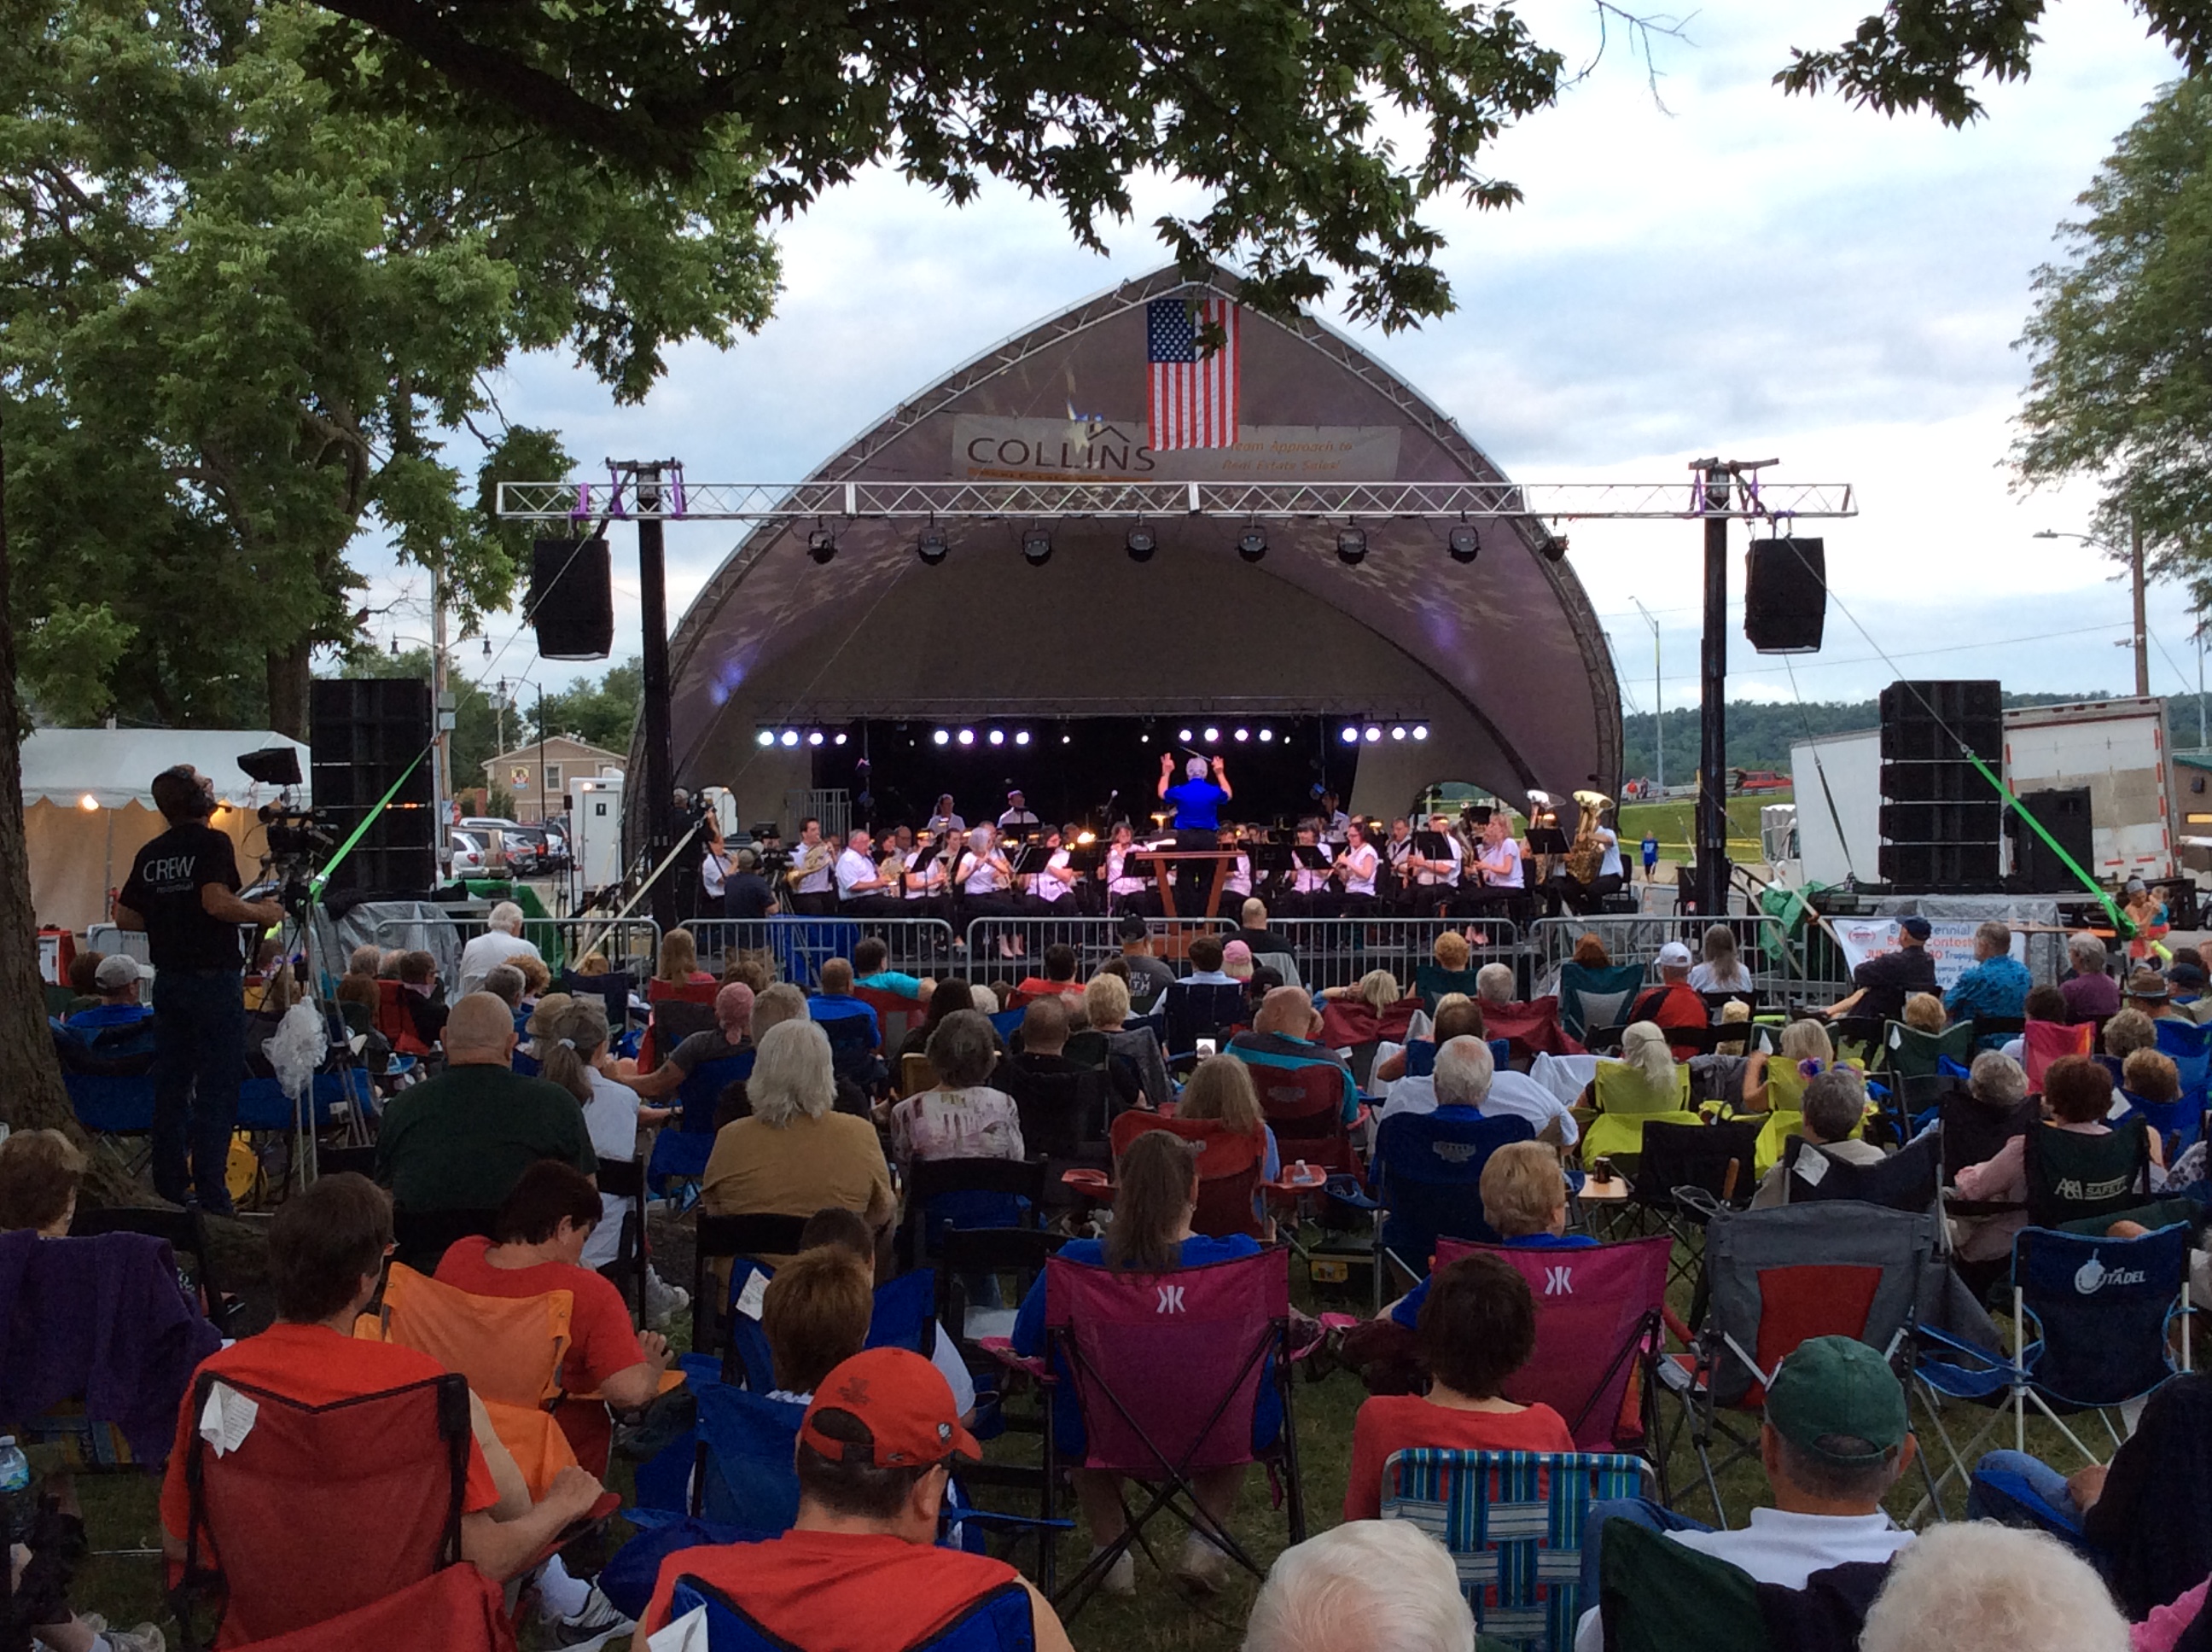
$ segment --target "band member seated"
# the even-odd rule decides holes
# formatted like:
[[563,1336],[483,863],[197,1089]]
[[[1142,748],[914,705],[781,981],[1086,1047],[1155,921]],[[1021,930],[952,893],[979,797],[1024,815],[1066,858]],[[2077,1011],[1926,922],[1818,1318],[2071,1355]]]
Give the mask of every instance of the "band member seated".
[[1041,823],[1038,817],[1027,807],[1024,793],[1018,788],[1008,791],[1007,797],[1008,806],[997,819],[997,829],[1002,835],[1018,839],[1035,830]]
[[985,823],[969,830],[965,849],[959,852],[951,875],[965,918],[1018,915],[1022,908],[1014,893],[1011,866],[998,843],[995,828]]
[[857,828],[848,835],[847,847],[834,863],[833,871],[841,909],[848,915],[900,915],[903,905],[893,890],[895,884],[880,872],[871,852],[873,843],[869,831]]
[[946,918],[948,914],[949,869],[937,841],[927,829],[917,836],[915,848],[904,858],[902,916]]
[[1414,852],[1410,818],[1400,816],[1392,821],[1387,838],[1377,846],[1382,857],[1383,877],[1377,893],[1393,910],[1403,914],[1410,910],[1412,874],[1407,864]]
[[1483,829],[1482,847],[1473,865],[1480,883],[1474,890],[1462,890],[1459,909],[1471,913],[1504,908],[1516,909],[1526,901],[1526,878],[1521,846],[1512,835],[1508,817],[1501,811],[1493,814]]
[[835,846],[824,841],[820,820],[810,816],[802,822],[800,837],[784,876],[787,888],[792,892],[789,904],[794,912],[811,916],[835,915],[837,897],[834,887]]
[[1222,885],[1222,896],[1224,903],[1233,901],[1240,904],[1252,895],[1252,868],[1249,853],[1243,851],[1240,829],[1233,823],[1224,823],[1216,835],[1216,847],[1222,851],[1237,850],[1237,859],[1231,864]]
[[1427,816],[1425,831],[1441,839],[1443,854],[1425,857],[1418,844],[1404,863],[1413,878],[1408,912],[1413,915],[1434,916],[1457,900],[1462,879],[1463,853],[1460,839],[1453,833],[1449,817],[1440,811]]
[[1603,821],[1612,799],[1595,791],[1579,791],[1574,795],[1580,811],[1577,832],[1556,877],[1559,894],[1566,905],[1580,915],[1598,911],[1606,897],[1620,890],[1626,881],[1617,833]]
[[1072,847],[1079,829],[1072,825],[1047,829],[1042,840],[1048,854],[1043,867],[1022,879],[1032,909],[1053,914],[1073,914],[1074,874],[1070,868]]
[[1332,875],[1339,881],[1342,891],[1338,902],[1339,915],[1358,916],[1372,913],[1377,907],[1376,880],[1381,861],[1380,852],[1368,841],[1366,823],[1353,819],[1347,827],[1346,849],[1334,861]]
[[1099,875],[1106,884],[1109,915],[1133,914],[1141,916],[1159,916],[1161,909],[1157,890],[1151,878],[1146,875],[1146,863],[1127,859],[1135,848],[1133,829],[1126,821],[1115,825]]
[[[1310,867],[1301,859],[1291,872],[1287,889],[1278,893],[1276,902],[1286,917],[1318,918],[1335,915],[1335,902],[1328,890],[1332,873],[1330,867]],[[1297,829],[1296,843],[1300,848],[1311,848],[1318,846],[1319,829],[1310,821]]]

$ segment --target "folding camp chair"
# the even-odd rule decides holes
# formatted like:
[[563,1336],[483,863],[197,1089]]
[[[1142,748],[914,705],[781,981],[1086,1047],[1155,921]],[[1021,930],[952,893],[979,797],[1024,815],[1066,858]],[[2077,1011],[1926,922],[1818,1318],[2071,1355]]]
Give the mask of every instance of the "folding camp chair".
[[1626,1022],[1627,1010],[1643,986],[1646,971],[1641,964],[1620,964],[1593,968],[1569,961],[1562,965],[1558,999],[1561,1023],[1568,1036],[1587,1043],[1592,1035],[1621,1027]]
[[[1279,1469],[1287,1497],[1288,1543],[1304,1540],[1306,1524],[1291,1400],[1288,1252],[1277,1248],[1250,1256],[1159,1275],[1130,1275],[1054,1258],[1046,1264],[1046,1333],[1055,1370],[1073,1387],[1085,1428],[1084,1467],[1124,1475],[1148,1488],[1119,1540],[1097,1552],[1054,1599],[1071,1619],[1154,1517],[1166,1510],[1206,1537],[1257,1579],[1265,1569],[1196,1503],[1189,1479],[1195,1472],[1267,1458]],[[1263,1384],[1273,1383],[1282,1412],[1279,1432],[1264,1455],[1253,1447],[1254,1420]]]
[[1314,1063],[1295,1068],[1254,1065],[1249,1068],[1265,1120],[1275,1133],[1279,1151],[1285,1160],[1300,1158],[1334,1173],[1357,1174],[1360,1167],[1342,1111],[1345,1097],[1343,1072],[1333,1064]]
[[1136,1136],[1150,1130],[1164,1130],[1199,1145],[1200,1194],[1194,1230],[1217,1237],[1239,1233],[1257,1238],[1264,1230],[1256,1206],[1265,1148],[1264,1137],[1232,1133],[1217,1121],[1187,1121],[1133,1109],[1115,1118],[1109,1130],[1109,1142],[1116,1162]]
[[117,1231],[140,1234],[166,1242],[177,1259],[189,1259],[190,1266],[178,1266],[178,1282],[218,1330],[225,1327],[237,1303],[221,1285],[201,1211],[196,1206],[178,1209],[137,1206],[79,1208],[72,1218],[70,1237],[90,1237]]
[[630,999],[635,989],[635,981],[629,972],[612,972],[592,975],[581,975],[564,969],[557,990],[573,996],[598,997],[605,1006],[610,1026],[618,1036],[628,1026]]
[[697,1216],[694,1242],[691,1349],[697,1354],[718,1354],[730,1347],[733,1317],[730,1288],[715,1289],[714,1264],[744,1258],[797,1254],[808,1216],[793,1214],[757,1213],[720,1215],[702,1212]]
[[[1973,1097],[1970,1092],[1954,1088],[1938,1101],[1938,1133],[1942,1145],[1943,1180],[1947,1187],[1953,1185],[1960,1169],[1988,1162],[2013,1138],[2025,1134],[2040,1121],[2040,1102],[2031,1096],[2007,1109],[1996,1109]],[[2005,1201],[1966,1201],[1950,1197],[1946,1206],[1954,1216],[1982,1216],[2008,1212],[2021,1207]]]
[[872,1017],[858,1012],[816,1020],[830,1042],[834,1072],[839,1078],[851,1079],[866,1092],[873,1094],[885,1076],[878,1029]]
[[1046,1167],[1042,1159],[973,1158],[916,1159],[908,1166],[905,1193],[906,1219],[900,1236],[902,1259],[906,1268],[920,1268],[931,1260],[945,1230],[954,1227],[1036,1226],[1045,1199]]
[[788,1531],[797,1518],[799,1492],[793,1457],[805,1406],[720,1382],[702,1384],[696,1393],[696,1451],[689,1510],[695,1516],[771,1535]]
[[1644,1125],[1643,1151],[1630,1178],[1630,1200],[1640,1221],[1655,1220],[1684,1250],[1672,1266],[1674,1278],[1687,1278],[1694,1272],[1709,1214],[1714,1208],[1746,1208],[1757,1187],[1752,1167],[1763,1121],[1756,1118],[1711,1124],[1674,1122],[1661,1117]]
[[2023,1063],[2030,1094],[2040,1094],[2044,1086],[2044,1077],[2052,1062],[2064,1056],[2092,1054],[2095,1029],[2088,1023],[2053,1023],[2031,1019],[2027,1022],[2022,1034],[2025,1060]]
[[[1439,1240],[1447,1236],[1479,1243],[1497,1243],[1498,1236],[1484,1219],[1479,1183],[1490,1156],[1506,1143],[1534,1139],[1532,1121],[1518,1114],[1486,1117],[1453,1107],[1426,1114],[1400,1114],[1385,1120],[1378,1133],[1373,1175],[1376,1198],[1384,1211],[1380,1237],[1383,1254],[1402,1272],[1409,1284],[1427,1278]],[[1378,1305],[1384,1291],[1378,1266],[1376,1284]]]
[[643,1165],[635,1159],[619,1160],[603,1157],[598,1160],[597,1181],[600,1193],[628,1201],[621,1216],[616,1256],[603,1267],[629,1298],[633,1321],[642,1326],[647,1315],[645,1282],[651,1258],[643,1213],[646,1184]]
[[515,1636],[501,1587],[472,1566],[447,1566],[394,1594],[333,1619],[239,1647],[236,1652],[388,1652],[395,1646],[434,1643],[441,1652],[516,1652]]
[[236,1445],[218,1455],[198,1430],[188,1440],[185,1474],[191,1510],[180,1578],[170,1598],[185,1647],[236,1646],[307,1628],[382,1600],[460,1561],[460,1522],[471,1441],[468,1381],[452,1373],[374,1394],[318,1406],[204,1370],[192,1385],[191,1415],[201,1417],[219,1389],[228,1407],[242,1399],[256,1408],[252,1426]]
[[2185,1096],[2171,1101],[2154,1102],[2123,1088],[2120,1094],[2128,1109],[2118,1122],[2138,1121],[2158,1135],[2163,1151],[2163,1162],[2171,1166],[2181,1154],[2202,1138],[2206,1110]]
[[[2185,1306],[2189,1230],[2178,1224],[2133,1239],[2113,1241],[2030,1227],[2016,1236],[2013,1256],[2014,1349],[2008,1360],[1926,1326],[1919,1328],[1924,1348],[1915,1370],[1950,1461],[1940,1482],[1966,1477],[1982,1443],[2008,1410],[2014,1421],[2014,1449],[2025,1450],[2027,1407],[2031,1402],[2089,1463],[2103,1461],[2064,1421],[2064,1415],[2094,1409],[2116,1449],[2122,1439],[2107,1411],[2144,1398],[2190,1364],[2189,1319]],[[1996,1407],[1972,1441],[1958,1447],[1942,1425],[1938,1396]],[[2178,1357],[2172,1333],[2179,1321]]]
[[1218,1045],[1227,1043],[1229,1030],[1247,1018],[1249,1013],[1244,987],[1240,983],[1219,984],[1178,981],[1167,988],[1162,1001],[1164,1048],[1170,1061],[1194,1056],[1199,1039],[1213,1039]]
[[1876,1163],[1862,1165],[1847,1163],[1796,1135],[1790,1138],[1785,1159],[1787,1200],[1792,1204],[1842,1200],[1856,1201],[1911,1213],[1936,1211],[1939,1194],[1942,1145],[1936,1134],[1921,1137]]
[[[1474,1246],[1449,1237],[1437,1240],[1437,1266],[1479,1250],[1498,1257],[1526,1278],[1536,1306],[1536,1341],[1529,1360],[1505,1380],[1500,1393],[1517,1404],[1547,1403],[1565,1420],[1578,1449],[1635,1450],[1643,1445],[1653,1400],[1672,1239],[1653,1236],[1608,1246],[1553,1249]],[[1664,1501],[1664,1464],[1656,1466]]]
[[[1747,1418],[1763,1406],[1765,1385],[1785,1357],[1808,1338],[1827,1334],[1852,1336],[1893,1357],[1912,1330],[1922,1298],[1942,1276],[1935,1258],[1941,1218],[1858,1203],[1825,1202],[1714,1212],[1707,1224],[1698,1329],[1669,1321],[1692,1351],[1661,1363],[1662,1383],[1680,1403],[1674,1429],[1665,1442],[1668,1451],[1687,1428],[1720,1525],[1728,1523],[1718,1479],[1730,1465],[1757,1453],[1758,1436],[1731,1427],[1723,1412]],[[1721,1461],[1714,1461],[1716,1435],[1724,1442]]]
[[[687,1575],[677,1578],[672,1596],[668,1633],[683,1625],[677,1644],[693,1652],[790,1652],[790,1643],[770,1633],[718,1587]],[[1019,1582],[1008,1583],[984,1596],[931,1638],[910,1649],[908,1652],[1033,1652],[1035,1643],[1030,1600]]]
[[1579,1587],[1583,1528],[1591,1502],[1633,1497],[1644,1491],[1650,1466],[1632,1455],[1417,1449],[1394,1452],[1384,1464],[1381,1518],[1411,1521],[1450,1551],[1479,1634],[1522,1647],[1570,1649],[1584,1602]]
[[[669,985],[657,981],[649,983],[650,1017],[636,1056],[640,1071],[650,1071],[665,1060],[684,1039],[696,1033],[714,1031],[717,1027],[711,995],[719,987],[686,987],[679,996],[651,990]],[[709,995],[703,999],[695,995],[702,990]]]
[[2039,1121],[2026,1132],[2023,1155],[2030,1222],[2038,1227],[2054,1228],[2097,1217],[2115,1216],[2146,1203],[2150,1196],[2148,1127],[2140,1120],[2125,1120],[2103,1135],[2087,1134]]
[[490,1236],[496,1220],[495,1209],[416,1211],[396,1207],[393,1212],[394,1260],[425,1275],[433,1274],[448,1247],[460,1238],[473,1236]]
[[684,1080],[676,1095],[679,1117],[674,1128],[664,1128],[656,1133],[647,1173],[648,1184],[657,1197],[665,1192],[668,1181],[702,1179],[716,1133],[715,1121],[721,1092],[731,1084],[750,1078],[757,1053],[750,1049],[699,1063]]
[[1970,1067],[1976,1050],[1976,1032],[1972,1023],[1954,1023],[1940,1035],[1929,1034],[1893,1020],[1885,1024],[1882,1036],[1882,1071],[1899,1077],[1932,1077],[1940,1072],[1939,1061],[1947,1058],[1961,1068]]
[[1607,1652],[1787,1652],[1770,1637],[1759,1597],[1765,1588],[1741,1568],[1628,1521],[1614,1521],[1605,1530],[1600,1560],[1600,1609]]
[[2212,1099],[2212,1025],[2185,1022],[2172,1017],[2160,1017],[2153,1022],[2158,1049],[2175,1061],[2181,1082],[2181,1099],[2201,1113]]
[[1675,1084],[1671,1093],[1656,1093],[1636,1068],[1620,1061],[1598,1061],[1590,1084],[1598,1112],[1585,1128],[1580,1147],[1586,1164],[1600,1156],[1613,1157],[1624,1170],[1634,1173],[1636,1156],[1643,1151],[1641,1138],[1644,1127],[1650,1121],[1694,1125],[1702,1122],[1691,1101],[1689,1069],[1680,1063],[1675,1066]]
[[[1473,968],[1449,972],[1432,961],[1425,961],[1417,965],[1413,989],[1420,997],[1428,1013],[1434,1014],[1442,999],[1453,993],[1462,993],[1472,999],[1476,996],[1479,970]],[[1286,976],[1285,984],[1292,984],[1291,978]]]
[[[760,1395],[776,1390],[772,1353],[759,1317],[763,1295],[775,1272],[753,1258],[739,1256],[732,1260],[726,1306],[727,1333],[717,1380]],[[933,1269],[922,1268],[896,1276],[873,1290],[871,1319],[865,1347],[899,1346],[929,1356],[934,1352],[936,1339],[933,1310],[937,1295]]]
[[855,985],[850,995],[875,1010],[886,1048],[895,1048],[907,1032],[925,1014],[925,1007],[918,1000],[885,991]]
[[136,1177],[150,1157],[150,1137],[154,1117],[152,1021],[149,1018],[133,1025],[88,1029],[57,1021],[49,1022],[66,1092],[79,1124],[120,1163],[126,1173]]
[[1105,1166],[1111,1162],[1107,1137],[1110,1084],[1103,1069],[1085,1069],[1073,1072],[1024,1073],[1009,1086],[1017,1105],[1024,1144],[1030,1158],[1044,1158],[1054,1167],[1048,1181],[1056,1180],[1059,1168],[1079,1164]]
[[1484,1006],[1486,1025],[1490,1036],[1509,1041],[1516,1066],[1531,1063],[1537,1054],[1569,1054],[1581,1053],[1581,1045],[1564,1029],[1560,1021],[1559,999],[1546,997],[1508,1005],[1487,1005]]

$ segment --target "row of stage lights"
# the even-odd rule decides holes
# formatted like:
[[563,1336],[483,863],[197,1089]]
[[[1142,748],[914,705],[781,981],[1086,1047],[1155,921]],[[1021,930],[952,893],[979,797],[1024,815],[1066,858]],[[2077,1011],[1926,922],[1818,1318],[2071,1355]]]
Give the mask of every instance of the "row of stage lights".
[[1370,744],[1380,743],[1386,736],[1394,742],[1425,741],[1430,733],[1426,724],[1395,724],[1388,726],[1346,724],[1341,727],[1339,738],[1343,744],[1352,745],[1364,742]]
[[[982,731],[964,727],[933,729],[931,741],[936,747],[1012,746],[1025,748],[1032,744],[1033,734],[1027,729],[988,728]],[[1224,744],[1224,732],[1230,744],[1273,744],[1278,737],[1273,727],[1194,726],[1180,727],[1176,738],[1184,746]],[[838,730],[762,727],[756,733],[757,744],[762,748],[846,746],[849,733]],[[1386,738],[1396,742],[1427,740],[1429,730],[1427,724],[1347,724],[1341,727],[1339,738],[1344,744],[1377,744]],[[1140,743],[1149,743],[1150,734],[1139,734]],[[1071,737],[1063,732],[1060,744],[1069,744]]]
[[[1471,565],[1479,556],[1482,544],[1477,527],[1462,521],[1451,526],[1446,537],[1446,551],[1455,562]],[[918,531],[915,552],[924,565],[935,568],[945,561],[951,544],[945,531],[933,522]],[[1369,552],[1366,530],[1348,524],[1336,531],[1336,555],[1343,564],[1354,567],[1363,564]],[[1140,519],[1125,531],[1125,550],[1133,562],[1148,563],[1159,546],[1157,533]],[[1024,531],[1021,542],[1022,556],[1031,567],[1042,567],[1052,558],[1053,548],[1049,529],[1039,525]],[[1238,555],[1249,563],[1258,563],[1268,552],[1268,538],[1263,525],[1254,520],[1243,528],[1235,544]],[[828,565],[838,550],[836,531],[819,521],[807,536],[808,554],[817,565]],[[1554,541],[1563,555],[1565,540]]]
[[830,745],[842,747],[848,744],[849,736],[847,732],[818,729],[803,730],[789,727],[780,729],[764,727],[757,731],[757,744],[763,748],[779,746],[793,749],[803,744],[813,747]]

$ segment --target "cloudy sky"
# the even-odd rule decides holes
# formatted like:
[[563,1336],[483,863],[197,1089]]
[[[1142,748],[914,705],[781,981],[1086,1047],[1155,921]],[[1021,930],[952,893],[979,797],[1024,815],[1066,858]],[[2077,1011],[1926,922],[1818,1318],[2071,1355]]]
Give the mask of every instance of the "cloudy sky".
[[[1713,0],[1655,46],[1657,91],[1618,38],[1587,76],[1498,146],[1493,167],[1527,194],[1510,213],[1436,208],[1459,308],[1419,331],[1360,341],[1441,404],[1518,480],[1675,479],[1695,453],[1782,459],[1778,477],[1855,483],[1862,514],[1825,529],[1833,596],[1824,653],[1784,665],[1734,644],[1732,691],[1757,698],[1858,698],[1904,674],[1999,677],[2013,689],[2127,689],[2127,593],[2090,550],[2030,535],[2083,525],[2087,490],[2010,493],[2004,463],[2026,362],[2012,347],[2028,311],[2030,275],[2111,143],[2175,69],[2122,0],[2065,0],[2052,9],[2028,83],[1988,89],[1989,117],[1965,132],[1782,94],[1769,82],[1791,46],[1843,39],[1871,0]],[[1002,337],[1164,259],[1145,223],[1178,194],[1155,182],[1105,258],[1075,249],[1052,208],[996,188],[964,210],[879,174],[839,192],[781,232],[786,288],[773,323],[729,350],[685,348],[643,407],[618,410],[588,375],[550,357],[522,362],[501,392],[511,418],[556,428],[578,456],[680,455],[694,480],[786,480],[802,476],[902,397]],[[1692,524],[1585,523],[1571,528],[1571,558],[1614,641],[1630,708],[1648,712],[1653,697],[1653,641],[1631,597],[1659,617],[1667,705],[1693,704],[1700,531]],[[2181,598],[2153,588],[2153,691],[2194,689],[2197,664]],[[670,529],[671,610],[680,613],[730,546],[730,531],[704,523]],[[1598,46],[1589,0],[1529,0],[1522,15],[1581,64]],[[563,682],[575,667],[540,664],[510,616],[491,626],[498,674]],[[635,648],[637,594],[617,556],[618,653]],[[386,571],[377,602],[423,583]],[[382,624],[419,632],[404,608]]]

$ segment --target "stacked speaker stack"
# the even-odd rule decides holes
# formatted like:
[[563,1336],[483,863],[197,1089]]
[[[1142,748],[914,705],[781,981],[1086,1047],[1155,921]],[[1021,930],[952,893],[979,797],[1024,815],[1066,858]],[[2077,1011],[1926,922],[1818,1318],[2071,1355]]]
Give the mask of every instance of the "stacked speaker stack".
[[312,797],[324,827],[343,842],[402,776],[407,779],[356,847],[331,872],[328,890],[418,897],[428,892],[436,880],[436,829],[431,756],[432,693],[428,682],[406,679],[318,679],[311,685]]
[[1999,795],[1968,758],[1969,750],[1996,772],[2002,762],[2002,692],[1996,680],[1894,682],[1881,694],[1881,790],[1879,871],[1884,883],[1903,892],[1987,892],[2000,890],[2000,847],[2003,809]]

